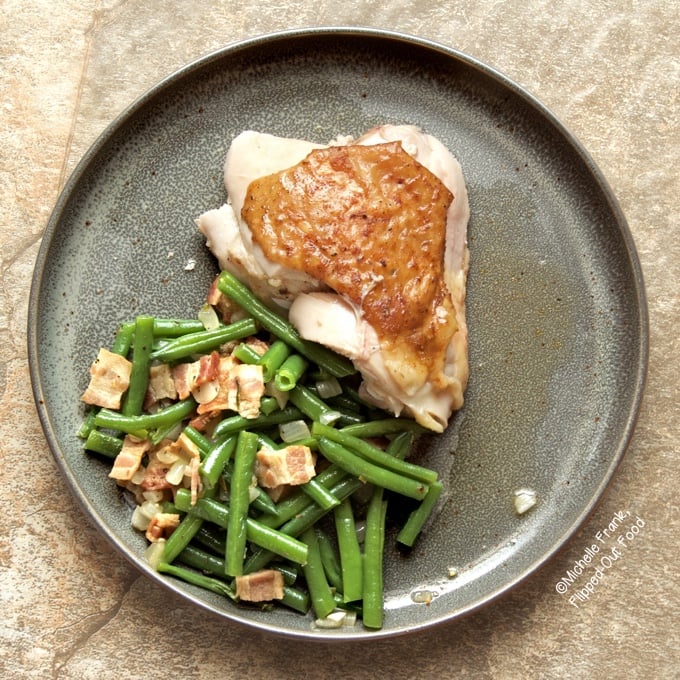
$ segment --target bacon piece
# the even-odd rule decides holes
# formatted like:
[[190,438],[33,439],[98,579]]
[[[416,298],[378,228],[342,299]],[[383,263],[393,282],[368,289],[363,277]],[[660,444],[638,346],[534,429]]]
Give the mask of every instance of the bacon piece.
[[150,450],[148,458],[149,458],[144,477],[139,486],[145,491],[170,489],[173,486],[166,480],[166,475],[171,465],[162,462],[158,459],[156,451]]
[[149,372],[149,383],[145,397],[144,404],[144,409],[147,410],[160,401],[164,399],[169,399],[173,400],[177,399],[177,393],[171,367],[166,364],[159,364],[150,367]]
[[257,454],[255,469],[255,474],[261,487],[268,488],[274,488],[284,484],[299,485],[307,482],[316,475],[314,457],[309,447],[300,445],[291,445],[281,449],[272,449],[264,446]]
[[215,396],[219,388],[218,382],[220,363],[220,354],[214,350],[210,355],[206,355],[194,362],[177,364],[172,370],[174,385],[180,399],[186,399],[190,394],[200,403],[211,401]]
[[111,409],[119,409],[122,397],[129,385],[132,365],[127,359],[104,348],[101,348],[96,359],[92,364],[90,370],[90,383],[80,399],[85,403]]
[[167,538],[179,524],[180,520],[179,514],[171,513],[159,513],[154,515],[149,524],[146,531],[146,538],[151,542],[156,542],[162,538]]
[[224,410],[232,410],[237,412],[245,418],[256,418],[259,414],[260,400],[264,393],[264,383],[262,367],[257,365],[241,364],[232,355],[220,358],[218,382],[219,389],[215,397],[210,401],[199,403],[197,410],[198,415],[213,411]]
[[258,571],[247,575],[236,577],[236,594],[238,598],[245,601],[258,602],[282,599],[284,594],[283,589],[284,584],[283,575],[278,570],[270,569]]
[[150,440],[139,439],[127,433],[123,441],[123,445],[115,460],[109,475],[110,478],[122,481],[130,481],[140,467],[145,452],[149,450],[151,446]]

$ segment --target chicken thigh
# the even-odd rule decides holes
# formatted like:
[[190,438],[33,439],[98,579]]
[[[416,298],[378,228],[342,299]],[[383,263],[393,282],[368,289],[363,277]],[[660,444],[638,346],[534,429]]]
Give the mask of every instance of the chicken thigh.
[[459,163],[439,141],[412,126],[379,126],[354,141],[339,140],[328,147],[246,131],[233,140],[225,164],[225,182],[231,203],[201,216],[197,223],[221,265],[249,284],[263,300],[287,308],[290,320],[304,338],[319,342],[350,358],[363,377],[362,390],[365,397],[396,414],[406,414],[433,431],[443,431],[452,411],[461,407],[468,374],[465,292],[468,264],[466,233],[469,213],[466,188]]

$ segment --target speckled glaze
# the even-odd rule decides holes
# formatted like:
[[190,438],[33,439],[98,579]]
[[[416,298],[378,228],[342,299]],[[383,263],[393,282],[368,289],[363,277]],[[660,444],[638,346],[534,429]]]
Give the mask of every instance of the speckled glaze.
[[[554,554],[585,520],[613,476],[632,432],[643,385],[647,358],[647,312],[639,263],[626,223],[605,181],[584,150],[540,104],[500,74],[456,51],[412,37],[371,30],[335,28],[287,32],[236,44],[188,66],[153,89],[118,118],[83,158],[56,206],[38,256],[30,299],[29,348],[34,392],[42,424],[56,460],[88,516],[125,556],[151,577],[213,613],[270,632],[319,639],[362,639],[402,634],[463,615],[499,596]],[[217,268],[192,220],[201,212],[226,200],[220,169],[231,138],[248,128],[323,142],[341,134],[358,134],[380,123],[413,123],[440,138],[463,163],[472,211],[469,229],[471,260],[468,295],[471,377],[465,404],[443,436],[423,439],[416,455],[438,470],[445,484],[445,498],[412,555],[403,558],[386,540],[386,613],[384,630],[369,633],[361,627],[332,631],[314,630],[311,619],[286,611],[254,612],[155,573],[140,559],[146,541],[130,527],[130,510],[107,474],[107,463],[85,454],[75,433],[84,415],[79,398],[87,382],[87,370],[100,345],[109,345],[118,324],[141,312],[165,316],[194,316]],[[520,518],[513,512],[513,491],[526,486],[538,492],[538,506]]]

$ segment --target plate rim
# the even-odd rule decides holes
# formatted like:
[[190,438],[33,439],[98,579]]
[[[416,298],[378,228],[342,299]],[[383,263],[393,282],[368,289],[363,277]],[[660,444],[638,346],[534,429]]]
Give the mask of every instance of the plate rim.
[[[649,313],[642,267],[628,222],[606,178],[583,145],[546,105],[517,82],[485,63],[457,49],[433,40],[395,30],[343,25],[294,28],[262,34],[229,43],[194,59],[158,81],[124,108],[104,127],[79,160],[60,190],[43,233],[34,265],[28,302],[27,335],[29,370],[33,396],[43,433],[53,456],[71,491],[87,518],[115,549],[137,569],[157,583],[215,616],[264,633],[315,641],[355,641],[393,637],[424,630],[465,617],[498,600],[554,558],[586,522],[603,498],[630,444],[639,414],[647,377],[649,356]],[[636,374],[628,416],[618,438],[618,447],[608,458],[609,464],[590,500],[549,551],[543,553],[516,576],[464,608],[407,628],[372,631],[348,632],[287,629],[219,611],[153,570],[137,555],[133,555],[114,535],[80,489],[77,479],[68,465],[52,425],[48,406],[44,398],[38,343],[39,312],[38,307],[43,273],[66,206],[92,162],[121,127],[161,93],[195,73],[243,51],[282,41],[315,39],[344,36],[363,37],[389,44],[403,43],[442,55],[476,70],[529,105],[578,155],[600,190],[614,219],[633,274],[631,299],[635,299],[639,318]]]

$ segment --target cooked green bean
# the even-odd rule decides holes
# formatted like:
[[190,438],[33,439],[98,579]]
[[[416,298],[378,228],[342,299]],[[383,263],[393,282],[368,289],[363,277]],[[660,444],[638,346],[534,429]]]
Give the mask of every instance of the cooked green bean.
[[284,585],[284,595],[280,602],[290,608],[303,614],[306,614],[310,606],[310,599],[308,593],[305,592],[291,586]]
[[264,305],[247,287],[227,271],[222,271],[218,280],[218,289],[233,300],[249,313],[267,330],[280,339],[284,341],[301,354],[337,377],[341,377],[357,373],[351,362],[322,346],[302,339],[294,326]]
[[[252,507],[268,515],[277,515],[277,508],[275,504],[263,488],[257,486],[255,489],[255,494],[250,503]],[[222,475],[228,486],[230,486],[233,472],[233,466],[231,461],[228,461],[225,465]]]
[[111,352],[126,357],[128,354],[131,346],[135,328],[135,322],[127,322],[120,325],[111,348]]
[[150,316],[138,316],[135,321],[134,336],[132,347],[132,365],[129,385],[122,402],[121,413],[127,416],[138,416],[141,412],[149,381],[149,374],[150,358],[153,341],[153,329],[154,319]]
[[293,421],[301,418],[302,414],[300,410],[294,407],[287,407],[279,411],[276,411],[268,415],[261,415],[253,419],[249,419],[239,415],[231,416],[225,418],[216,425],[213,433],[216,438],[231,433],[247,429],[251,430],[259,430],[270,426]]
[[290,346],[282,340],[276,339],[270,346],[264,354],[260,358],[258,363],[263,367],[263,378],[266,383],[275,377],[276,372],[290,354],[291,350]]
[[135,416],[126,416],[118,412],[102,408],[95,417],[95,426],[107,428],[133,434],[155,429],[175,422],[189,416],[196,407],[196,402],[191,398],[177,402],[154,413]]
[[339,506],[334,509],[334,519],[340,557],[343,599],[347,602],[361,600],[363,589],[363,570],[361,550],[359,544],[354,514],[350,499],[346,498]]
[[203,323],[197,319],[176,319],[154,318],[153,332],[156,337],[174,338],[180,336],[205,330]]
[[302,540],[308,545],[308,561],[302,568],[310,595],[312,607],[317,618],[325,618],[335,607],[335,601],[326,577],[314,528],[309,528],[302,535]]
[[[195,534],[192,542],[210,551],[214,554],[220,556],[224,555],[225,542],[226,536],[225,532],[221,529],[208,523],[204,523]],[[222,568],[220,575],[224,573]]]
[[[246,518],[246,532],[248,541],[271,552],[299,564],[303,563],[307,559],[306,546],[291,535],[272,528],[252,518]],[[229,507],[213,499],[205,498],[199,498],[195,505],[191,506],[191,495],[189,489],[178,489],[176,493],[175,502],[179,511],[197,515],[211,522],[224,529],[228,529]]]
[[231,435],[222,440],[216,445],[210,449],[209,453],[205,456],[200,465],[199,471],[204,481],[208,488],[214,487],[218,482],[227,462],[233,454],[237,444],[237,435]]
[[301,379],[308,365],[308,361],[298,354],[290,354],[285,360],[275,373],[274,382],[277,389],[283,392],[287,392],[293,389]]
[[428,493],[416,509],[412,511],[404,525],[397,536],[397,542],[408,547],[413,546],[425,523],[429,517],[443,490],[443,486],[441,482],[431,483]]
[[178,555],[176,559],[180,562],[195,569],[209,573],[220,578],[224,578],[225,566],[223,557],[208,553],[192,545],[187,545]]
[[436,471],[394,457],[370,443],[360,438],[347,434],[343,431],[315,422],[312,427],[312,435],[322,437],[341,445],[366,461],[399,474],[427,484],[436,481],[438,476]]
[[261,355],[251,346],[245,343],[240,343],[231,353],[241,362],[249,364],[258,364]]
[[123,441],[119,438],[113,435],[95,429],[91,429],[83,446],[88,450],[105,456],[111,458],[115,458],[120,451],[123,445]]
[[341,427],[341,431],[345,434],[360,438],[366,438],[377,437],[407,431],[411,431],[417,433],[424,433],[428,431],[415,421],[404,418],[387,418],[389,419],[373,420]]
[[212,330],[205,330],[187,334],[169,341],[151,353],[151,358],[165,362],[169,362],[188,357],[194,354],[211,352],[227,342],[253,335],[258,330],[255,323],[250,317]]
[[160,562],[157,567],[157,571],[174,576],[189,583],[229,598],[236,601],[235,593],[225,582],[185,568],[163,562]]
[[194,515],[185,515],[182,519],[179,524],[168,538],[165,543],[162,554],[162,560],[168,563],[173,563],[177,557],[188,545],[203,523],[203,519]]
[[182,432],[198,447],[204,457],[209,454],[214,445],[205,435],[190,425],[187,425]]
[[341,502],[327,489],[314,478],[299,486],[301,490],[321,507],[326,510],[330,510]]
[[234,467],[230,485],[229,501],[230,501],[225,554],[225,575],[236,576],[243,574],[243,564],[247,541],[247,531],[246,524],[250,501],[250,487],[252,482],[254,467],[258,445],[257,435],[251,432],[241,431],[238,436],[234,460]]
[[376,487],[369,503],[366,520],[366,530],[364,546],[363,575],[363,592],[362,596],[363,618],[364,625],[369,628],[377,629],[382,627],[384,602],[383,585],[383,563],[385,524],[387,502],[383,500],[383,488]]
[[362,458],[342,445],[325,437],[319,437],[320,452],[327,458],[358,478],[388,489],[405,496],[421,500],[426,496],[428,485],[420,481],[374,464]]
[[337,590],[341,591],[343,587],[341,568],[334,546],[329,536],[322,529],[317,527],[315,531],[322,564],[329,584]]

